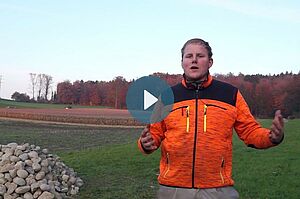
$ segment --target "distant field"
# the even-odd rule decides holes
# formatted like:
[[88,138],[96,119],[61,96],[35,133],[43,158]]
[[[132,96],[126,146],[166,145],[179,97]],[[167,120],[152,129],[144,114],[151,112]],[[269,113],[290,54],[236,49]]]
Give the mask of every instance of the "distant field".
[[74,106],[70,109],[66,109],[66,105],[58,104],[49,104],[29,103],[17,102],[5,100],[0,100],[0,117],[11,118],[25,119],[32,120],[38,120],[55,122],[74,123],[88,124],[103,125],[117,125],[132,126],[136,126],[141,125],[132,118],[127,110],[121,109],[117,109],[98,107],[99,108],[94,107]]
[[[70,106],[67,104],[55,104],[37,103],[21,102],[17,102],[12,100],[0,99],[0,109],[1,107],[22,108],[26,108],[37,109],[41,108],[48,109],[63,109],[68,106]],[[85,106],[75,105],[71,105],[74,108],[107,108],[109,107],[97,106]]]
[[[9,121],[0,119],[0,143],[5,144],[13,141],[20,143],[27,142],[40,145],[43,148],[48,148],[53,152],[59,154],[67,165],[73,167],[85,181],[85,185],[80,192],[80,198],[85,199],[149,199],[154,198],[158,187],[156,180],[158,172],[158,168],[160,152],[158,151],[153,154],[146,156],[141,154],[138,150],[136,145],[136,141],[142,129],[105,128],[47,124],[40,124],[24,122]],[[233,175],[235,182],[235,187],[239,191],[241,199],[298,199],[300,195],[300,149],[299,145],[300,137],[300,120],[290,120],[286,125],[286,132],[284,142],[280,146],[266,150],[257,150],[246,147],[235,135],[233,142],[234,146],[233,157]],[[272,120],[261,120],[264,126],[269,127]]]

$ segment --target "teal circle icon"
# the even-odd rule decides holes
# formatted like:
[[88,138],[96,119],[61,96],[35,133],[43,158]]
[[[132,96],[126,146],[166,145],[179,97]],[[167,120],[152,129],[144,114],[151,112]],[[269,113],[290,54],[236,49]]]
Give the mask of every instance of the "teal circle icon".
[[131,83],[127,92],[126,99],[126,105],[128,110],[132,116],[138,121],[143,124],[151,124],[159,122],[163,120],[169,114],[172,109],[174,101],[174,97],[173,92],[171,88],[167,83],[167,82],[155,76],[145,76],[136,80]]

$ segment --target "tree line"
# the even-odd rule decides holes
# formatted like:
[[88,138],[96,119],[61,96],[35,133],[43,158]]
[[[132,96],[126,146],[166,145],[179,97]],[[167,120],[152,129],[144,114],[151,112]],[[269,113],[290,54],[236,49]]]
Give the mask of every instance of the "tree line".
[[57,89],[56,100],[58,103],[69,104],[75,104],[95,106],[104,106],[117,108],[121,109],[126,107],[126,93],[131,82],[120,76],[119,76],[108,82],[104,81],[76,81],[72,83],[69,81],[65,81],[57,84]]
[[[254,75],[245,75],[241,73],[237,75],[230,73],[225,75],[221,74],[213,74],[214,78],[231,84],[238,87],[248,104],[253,115],[260,118],[265,118],[272,117],[277,109],[281,109],[285,117],[290,116],[300,117],[300,72],[297,74],[287,72],[275,75],[262,75],[258,74]],[[129,86],[134,80],[127,81],[124,77],[119,76],[110,81],[88,81],[78,80],[74,82],[66,81],[58,83],[56,91],[52,93],[50,101],[46,96],[46,91],[42,92],[45,95],[40,95],[39,89],[37,89],[37,98],[41,98],[41,96],[49,102],[54,103],[59,103],[71,105],[73,104],[79,105],[102,106],[122,109],[126,109],[126,94]],[[153,75],[165,80],[170,85],[174,85],[178,83],[182,80],[182,74],[154,73]]]
[[216,79],[230,83],[237,87],[241,92],[248,104],[253,115],[260,118],[266,118],[273,117],[276,110],[280,109],[285,117],[300,117],[300,71],[298,74],[294,74],[286,72],[285,74],[283,73],[276,75],[244,75],[240,73],[238,76],[234,76],[233,74],[221,75],[216,74]]

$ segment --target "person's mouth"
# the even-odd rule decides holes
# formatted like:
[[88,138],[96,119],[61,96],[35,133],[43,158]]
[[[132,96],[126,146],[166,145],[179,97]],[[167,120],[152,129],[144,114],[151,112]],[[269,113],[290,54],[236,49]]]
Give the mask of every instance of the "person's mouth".
[[200,68],[196,66],[191,66],[190,69],[195,70]]

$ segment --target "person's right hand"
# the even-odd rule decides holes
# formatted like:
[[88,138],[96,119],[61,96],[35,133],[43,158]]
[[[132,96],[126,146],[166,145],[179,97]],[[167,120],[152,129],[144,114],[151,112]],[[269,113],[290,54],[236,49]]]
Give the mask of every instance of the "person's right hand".
[[142,132],[140,142],[141,140],[142,147],[143,145],[144,150],[149,151],[151,151],[157,149],[157,145],[156,147],[155,142],[152,137],[150,131],[150,125],[147,125]]

